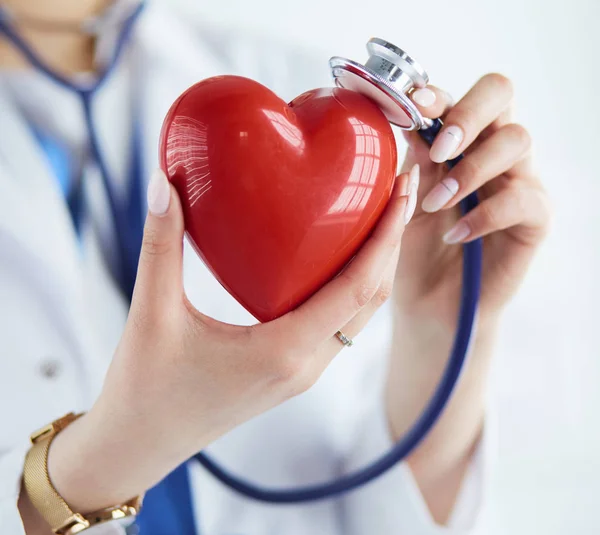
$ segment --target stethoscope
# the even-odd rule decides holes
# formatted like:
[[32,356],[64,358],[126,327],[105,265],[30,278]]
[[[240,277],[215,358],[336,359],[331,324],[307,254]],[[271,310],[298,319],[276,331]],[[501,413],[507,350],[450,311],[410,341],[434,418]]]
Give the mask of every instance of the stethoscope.
[[[420,416],[409,430],[391,450],[368,466],[330,482],[288,489],[269,489],[236,476],[202,452],[193,456],[201,465],[226,486],[249,498],[270,503],[301,503],[336,497],[364,485],[380,476],[407,457],[429,432],[439,418],[451,396],[465,363],[474,329],[481,282],[482,258],[482,240],[478,239],[463,245],[463,279],[458,324],[449,359],[436,390]],[[430,146],[443,125],[440,119],[433,120],[423,117],[408,95],[415,88],[425,87],[429,80],[426,72],[419,64],[401,49],[383,39],[373,38],[367,43],[368,59],[364,64],[340,57],[332,57],[329,63],[336,86],[360,92],[376,102],[391,123],[405,130],[418,130],[419,134]],[[110,62],[92,85],[82,87],[48,68],[14,29],[7,13],[0,8],[0,31],[21,51],[31,64],[62,86],[75,93],[81,98],[92,154],[101,173],[116,227],[123,230],[123,223],[129,225],[131,215],[120,210],[99,142],[91,111],[92,98],[116,64],[131,32],[134,23],[144,6],[140,2],[125,20]],[[117,231],[118,243],[121,255],[122,286],[126,292],[133,290],[139,248],[138,237],[133,231],[128,237]],[[478,204],[477,196],[474,192],[461,202],[461,209],[465,214]],[[459,157],[446,163],[452,168],[463,156]],[[140,213],[137,232],[141,233],[142,217]]]

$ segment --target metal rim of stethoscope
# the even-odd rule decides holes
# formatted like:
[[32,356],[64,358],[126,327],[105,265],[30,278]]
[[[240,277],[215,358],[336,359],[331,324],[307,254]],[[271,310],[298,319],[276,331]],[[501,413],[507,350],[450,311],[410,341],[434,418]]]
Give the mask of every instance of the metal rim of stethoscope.
[[[194,456],[214,477],[233,490],[249,498],[270,503],[301,503],[339,496],[371,481],[390,469],[405,458],[424,438],[442,413],[458,381],[466,359],[475,323],[481,280],[482,256],[482,240],[478,239],[464,245],[463,281],[457,330],[448,362],[437,387],[425,409],[407,433],[385,454],[366,467],[331,482],[288,489],[267,489],[233,475],[201,451]],[[332,57],[332,71],[337,85],[345,88],[348,81],[352,89],[365,93],[379,104],[385,102],[384,112],[391,122],[406,129],[420,129],[420,135],[430,143],[441,126],[441,122],[425,120],[405,94],[410,88],[427,84],[427,75],[415,61],[397,47],[380,39],[372,39],[367,46],[371,56],[364,66],[350,60],[334,62]],[[73,88],[69,81],[47,68],[39,60],[7,25],[8,21],[0,8],[0,30],[14,42],[32,64],[50,74],[56,82],[68,88]],[[143,5],[143,1],[128,19],[118,40],[113,65],[117,60],[134,23]],[[461,202],[461,208],[464,214],[477,205],[477,197],[474,192]],[[109,67],[88,91],[93,92],[101,85],[113,67]],[[358,87],[353,89],[352,83],[362,79]],[[408,125],[402,113],[412,120]],[[458,162],[458,157],[448,165]]]
[[330,58],[329,63],[333,78],[337,86],[363,93],[375,102],[383,112],[390,123],[405,130],[421,130],[432,126],[432,121],[422,115],[408,95],[413,88],[423,88],[428,84],[429,78],[426,72],[417,61],[408,55],[405,51],[393,44],[380,38],[371,38],[366,45],[369,57],[364,65],[355,61],[337,56]]

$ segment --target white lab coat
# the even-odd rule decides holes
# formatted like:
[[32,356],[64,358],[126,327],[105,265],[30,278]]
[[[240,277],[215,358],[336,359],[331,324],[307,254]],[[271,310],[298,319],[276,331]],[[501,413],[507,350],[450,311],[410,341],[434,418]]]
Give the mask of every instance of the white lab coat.
[[[81,411],[90,407],[96,397],[126,319],[127,306],[110,277],[93,232],[87,233],[83,252],[72,229],[69,213],[43,154],[3,87],[0,75],[0,447],[0,534],[21,535],[23,531],[16,505],[28,435],[32,430],[70,411]],[[390,327],[389,310],[383,309],[356,341],[354,348],[342,352],[312,390],[231,432],[210,447],[210,452],[224,465],[248,479],[272,486],[286,487],[327,480],[368,463],[390,447],[381,396]],[[435,526],[407,465],[401,464],[370,485],[343,498],[304,505],[271,506],[247,500],[228,490],[195,464],[190,467],[198,531],[204,535],[327,535],[483,533],[482,496],[485,476],[482,447],[475,456],[448,528]],[[194,27],[175,18],[169,11],[154,5],[147,8],[136,27],[127,52],[130,64],[135,64],[143,126],[146,175],[156,166],[158,134],[164,116],[172,101],[192,83],[215,74],[236,73],[257,79],[288,99],[312,87],[329,84],[326,57],[314,62],[290,50],[282,50],[260,39],[220,34],[211,29]],[[191,300],[201,311],[230,322],[249,323],[253,320],[215,281],[190,248],[185,249],[185,287]],[[100,96],[96,115],[109,163],[119,176],[119,146],[111,142],[117,119],[111,111],[111,99],[123,99],[117,82],[108,81]],[[101,188],[91,192],[99,198]]]

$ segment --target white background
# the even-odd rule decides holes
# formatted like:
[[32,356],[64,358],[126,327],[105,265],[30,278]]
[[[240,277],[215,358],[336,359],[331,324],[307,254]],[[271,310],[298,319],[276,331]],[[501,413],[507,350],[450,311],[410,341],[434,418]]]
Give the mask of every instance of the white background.
[[222,0],[218,2],[178,0],[173,4],[218,25],[264,33],[322,50],[324,66],[330,54],[365,60],[364,42],[371,36],[385,37],[414,55],[427,69],[433,82],[460,97],[484,72],[499,71],[511,77],[516,85],[518,118],[533,134],[540,172],[554,200],[556,215],[551,235],[537,259],[522,290],[508,312],[492,378],[500,426],[498,478],[494,491],[495,533],[529,534],[600,533],[600,344],[597,339],[600,328],[600,209],[600,175],[597,162],[600,150],[598,89],[600,85],[600,0],[497,0],[427,0],[366,2],[359,0],[304,0],[295,3],[272,0]]

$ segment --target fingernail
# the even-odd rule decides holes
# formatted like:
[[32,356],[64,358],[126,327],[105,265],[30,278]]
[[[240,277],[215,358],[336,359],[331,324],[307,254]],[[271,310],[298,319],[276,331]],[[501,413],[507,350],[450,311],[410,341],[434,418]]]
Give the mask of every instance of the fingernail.
[[427,107],[431,106],[435,103],[436,99],[436,95],[431,89],[426,88],[415,90],[412,94],[412,98],[415,103],[422,107]]
[[415,164],[410,172],[409,179],[409,190],[407,203],[405,211],[404,220],[405,224],[409,223],[415,211],[417,203],[417,198],[420,176],[420,168],[418,164]]
[[434,187],[424,198],[422,204],[422,209],[426,212],[432,213],[438,211],[450,201],[458,191],[459,185],[455,179],[451,178],[446,178]]
[[471,234],[471,230],[468,224],[463,221],[459,221],[442,237],[443,241],[448,244],[455,244],[460,242],[467,238]]
[[147,195],[147,202],[149,211],[156,216],[160,216],[165,215],[169,207],[171,192],[169,181],[164,173],[161,169],[156,169],[152,175],[148,186]]
[[443,129],[441,133],[436,138],[430,150],[430,157],[433,162],[440,163],[447,161],[455,152],[458,148],[463,139],[464,135],[462,129],[457,126],[450,126]]

